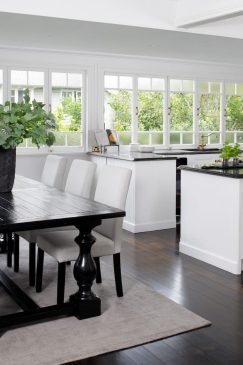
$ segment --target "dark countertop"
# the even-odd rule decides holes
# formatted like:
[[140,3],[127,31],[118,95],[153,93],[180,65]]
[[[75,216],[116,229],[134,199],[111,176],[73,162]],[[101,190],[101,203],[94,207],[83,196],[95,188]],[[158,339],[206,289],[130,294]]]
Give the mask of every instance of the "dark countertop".
[[118,159],[122,160],[133,161],[140,161],[159,160],[175,160],[176,158],[177,157],[169,156],[164,154],[157,155],[159,154],[149,153],[134,152],[126,153],[119,153],[121,154],[113,153],[103,153],[93,152],[89,152],[86,154],[90,155],[108,158]]
[[207,168],[200,167],[196,167],[192,165],[186,166],[180,166],[179,169],[187,171],[212,175],[223,176],[221,177],[235,178],[242,179],[243,177],[243,163],[240,167],[234,168],[232,167],[225,169],[218,167],[210,167],[210,169],[207,165]]
[[154,153],[160,155],[160,154],[167,155],[184,155],[207,154],[219,154],[221,150],[217,149],[210,149],[201,150],[195,149],[191,148],[193,149],[183,150],[164,149],[159,150],[155,150]]

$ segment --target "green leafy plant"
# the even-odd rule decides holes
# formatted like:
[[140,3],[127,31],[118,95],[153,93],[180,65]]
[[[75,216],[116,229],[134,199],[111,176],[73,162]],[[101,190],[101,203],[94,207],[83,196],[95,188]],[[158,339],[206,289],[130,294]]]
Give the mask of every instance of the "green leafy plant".
[[16,103],[12,103],[8,101],[3,105],[0,104],[0,147],[7,149],[14,148],[23,142],[24,139],[29,138],[31,139],[33,144],[35,144],[38,148],[42,145],[46,145],[51,146],[55,141],[55,137],[52,131],[57,128],[54,115],[51,113],[47,113],[44,109],[44,104],[35,100],[30,103],[29,90],[25,89],[22,102]]
[[236,143],[232,148],[232,157],[236,159],[239,158],[240,154],[241,156],[241,151],[240,144]]
[[231,146],[227,143],[225,143],[223,147],[220,150],[221,154],[220,152],[220,157],[223,159],[230,159],[232,156],[232,146]]
[[238,158],[240,156],[241,152],[240,146],[237,142],[235,145],[230,145],[227,143],[225,143],[223,147],[220,150],[220,157],[223,159]]

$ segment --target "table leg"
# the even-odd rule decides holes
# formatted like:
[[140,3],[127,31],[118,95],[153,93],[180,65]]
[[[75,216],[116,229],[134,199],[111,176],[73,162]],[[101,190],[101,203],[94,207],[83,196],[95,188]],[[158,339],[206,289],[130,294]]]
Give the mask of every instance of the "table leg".
[[91,290],[93,282],[96,277],[96,268],[94,260],[91,255],[91,248],[95,241],[95,237],[91,233],[92,229],[97,226],[101,224],[101,220],[96,220],[85,223],[83,226],[76,226],[79,231],[79,235],[75,238],[75,242],[77,243],[80,249],[79,257],[77,259],[75,263],[73,273],[78,285],[79,289],[75,294],[70,297],[70,300],[74,307],[74,314],[78,319],[82,319],[97,316],[101,314],[101,303],[100,299]]

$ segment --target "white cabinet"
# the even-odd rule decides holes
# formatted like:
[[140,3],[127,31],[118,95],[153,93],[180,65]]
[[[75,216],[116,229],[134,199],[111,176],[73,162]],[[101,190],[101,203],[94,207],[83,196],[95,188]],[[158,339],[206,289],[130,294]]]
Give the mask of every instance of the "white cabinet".
[[114,158],[108,158],[101,156],[94,156],[90,155],[92,161],[96,162],[98,166],[97,171],[105,164],[130,168],[132,171],[132,176],[126,206],[126,215],[123,228],[134,233],[172,228],[175,228],[176,224],[176,159],[171,159],[137,160],[133,161]]

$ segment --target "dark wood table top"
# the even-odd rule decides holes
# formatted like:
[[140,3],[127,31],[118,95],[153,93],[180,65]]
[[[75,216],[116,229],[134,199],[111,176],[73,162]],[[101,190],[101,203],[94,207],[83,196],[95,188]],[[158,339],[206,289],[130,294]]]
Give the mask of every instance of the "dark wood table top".
[[113,218],[125,216],[125,212],[121,210],[90,200],[69,194],[56,189],[48,187],[41,183],[21,176],[16,176],[15,184],[12,193],[0,193],[0,232],[32,230],[36,229],[57,227],[82,224],[85,220]]

